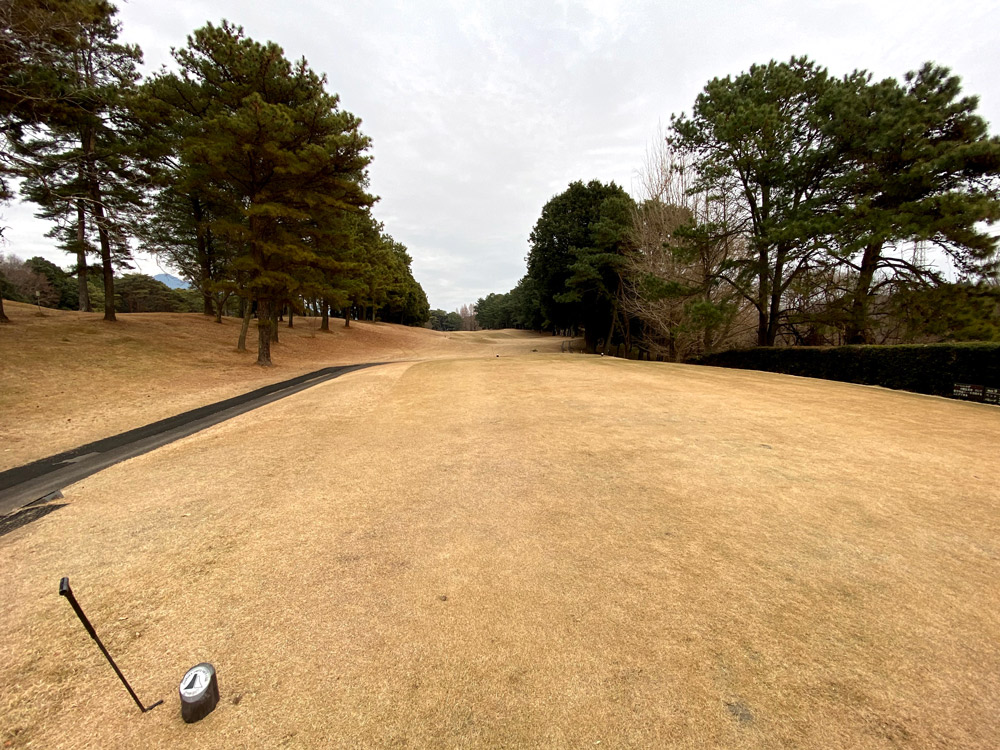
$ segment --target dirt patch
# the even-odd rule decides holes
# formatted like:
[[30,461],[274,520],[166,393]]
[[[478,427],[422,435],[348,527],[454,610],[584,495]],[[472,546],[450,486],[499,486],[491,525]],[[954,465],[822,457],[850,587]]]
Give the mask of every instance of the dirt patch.
[[[999,491],[993,473],[1000,414],[994,407],[784,376],[562,355],[398,364],[345,376],[100,473],[66,490],[65,508],[1,538],[0,739],[14,747],[479,747],[992,748],[1000,731],[1000,617]],[[223,701],[209,718],[188,727],[180,718],[176,690],[184,670],[204,659],[217,667]],[[140,716],[56,590],[63,574],[144,701],[166,698],[166,705]]]

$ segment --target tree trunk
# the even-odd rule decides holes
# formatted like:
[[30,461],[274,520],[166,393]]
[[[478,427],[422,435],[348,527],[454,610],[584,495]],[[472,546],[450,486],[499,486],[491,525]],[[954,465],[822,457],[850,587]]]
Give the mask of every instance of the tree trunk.
[[[273,305],[269,318],[270,322],[270,326],[269,330],[271,343],[279,343],[278,334],[279,310],[277,305]],[[260,321],[261,317],[260,306],[258,306],[258,318]]]
[[[116,322],[114,291],[114,280],[110,246],[110,241],[106,227],[102,226],[104,219],[103,205],[96,201],[94,209],[97,215],[98,230],[101,249],[101,256],[103,268],[103,282],[105,298],[104,309],[104,320],[110,322]],[[99,201],[99,197],[95,199]]]
[[291,307],[289,307],[288,314],[288,319],[287,328],[293,328],[293,321],[294,313]]
[[758,292],[755,306],[758,312],[758,346],[769,346],[768,340],[769,322],[768,314],[770,293],[769,284],[770,279],[769,272],[768,254],[765,248],[764,250],[758,250]]
[[87,312],[92,311],[89,295],[89,290],[87,274],[88,270],[86,257],[85,216],[85,204],[84,200],[77,200],[77,265],[78,287],[78,307],[80,311]]
[[784,290],[782,285],[784,261],[787,256],[787,250],[779,247],[776,254],[775,265],[770,291],[770,297],[768,321],[766,346],[771,347],[775,345],[781,306],[781,297]]
[[353,310],[349,307],[345,310],[344,315],[345,323],[344,328],[350,328],[350,322],[352,311]]
[[263,298],[258,300],[258,354],[257,365],[267,367],[272,365],[270,354],[271,335],[272,329],[276,329],[276,315],[271,311],[271,301]]
[[211,251],[210,246],[211,242],[210,231],[205,225],[204,207],[198,197],[191,195],[190,201],[196,224],[196,255],[200,272],[200,278],[197,284],[203,298],[203,314],[210,316],[214,314],[213,305],[213,296],[209,286],[212,276]]
[[88,195],[98,232],[100,244],[105,298],[104,309],[104,320],[110,322],[116,322],[114,292],[114,280],[111,253],[110,240],[107,228],[104,207],[101,196],[101,191],[94,162],[95,138],[93,131],[89,129],[84,132],[82,139],[86,156],[85,167],[87,171],[87,179]]
[[221,294],[217,301],[216,308],[215,321],[217,324],[221,324],[225,306],[232,294],[232,291]]
[[203,222],[203,214],[200,203],[197,199],[192,199],[195,211],[197,251],[201,276],[199,287],[202,291],[203,299],[203,309],[205,315],[212,315],[214,311],[212,294],[209,284],[212,277],[211,260],[208,249],[208,240]]
[[609,352],[617,319],[616,315],[612,315],[611,323],[604,346],[602,352],[603,354],[607,355]]
[[[702,333],[702,339],[703,353],[708,354],[712,353],[714,348],[714,343],[713,334],[715,326],[714,325],[706,325]],[[704,294],[705,303],[712,304],[711,293],[707,287]]]
[[[6,315],[3,306],[3,300],[2,293],[0,293],[0,324],[5,323],[9,323],[10,321]],[[3,279],[2,275],[0,275],[0,288],[2,288],[2,283]]]
[[767,324],[765,339],[762,345],[768,347],[772,347],[775,345],[777,330],[776,326],[777,316],[775,312],[777,299],[772,299]]
[[861,263],[858,282],[853,294],[850,313],[845,329],[845,343],[849,345],[854,344],[867,344],[871,343],[868,318],[871,286],[881,255],[882,243],[872,243],[865,247]]
[[240,352],[246,352],[246,340],[249,326],[252,315],[252,304],[244,298],[242,301],[243,303],[243,315],[241,329],[239,337],[237,350]]
[[322,317],[320,330],[322,331],[329,332],[329,305],[325,300],[321,302],[322,310]]

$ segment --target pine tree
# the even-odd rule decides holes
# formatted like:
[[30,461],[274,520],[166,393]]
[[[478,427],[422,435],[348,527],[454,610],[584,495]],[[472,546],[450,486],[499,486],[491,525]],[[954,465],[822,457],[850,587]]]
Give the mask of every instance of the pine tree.
[[141,203],[141,191],[133,165],[132,142],[126,126],[125,97],[138,79],[136,67],[142,56],[137,47],[118,43],[120,24],[114,20],[116,9],[106,2],[81,0],[74,6],[86,9],[73,35],[66,37],[62,56],[52,56],[49,62],[60,92],[19,129],[14,142],[18,173],[25,178],[22,195],[40,206],[39,216],[58,223],[53,235],[63,238],[62,246],[76,255],[81,310],[88,308],[86,255],[90,247],[89,234],[96,234],[103,270],[105,320],[115,321],[114,294],[114,265],[126,263],[130,255],[126,239],[127,227],[135,207]]
[[106,5],[83,0],[0,0],[0,121],[3,125],[0,147],[0,202],[14,197],[5,178],[19,175],[25,166],[17,153],[18,143],[26,128],[46,124],[58,119],[63,109],[79,101],[79,89],[66,62],[81,46],[80,28],[106,13]]
[[375,200],[366,192],[369,139],[360,132],[360,119],[338,107],[338,97],[325,92],[325,78],[313,72],[304,59],[291,64],[277,45],[258,43],[246,37],[242,29],[224,22],[219,28],[210,24],[194,32],[186,47],[174,52],[180,73],[159,75],[156,86],[160,102],[176,116],[192,120],[178,148],[178,161],[220,208],[210,225],[215,235],[232,243],[237,250],[231,268],[247,277],[246,294],[256,302],[258,319],[258,364],[269,367],[272,321],[281,305],[298,296],[314,270],[325,265],[318,238],[347,211],[357,211]]
[[908,260],[896,251],[901,244],[930,243],[948,255],[966,279],[995,273],[997,238],[983,227],[999,219],[1000,139],[989,136],[986,122],[976,114],[977,100],[973,97],[960,97],[961,83],[948,69],[928,63],[907,75],[903,86],[891,78],[873,85],[867,76],[858,74],[844,83],[843,92],[830,109],[829,129],[842,143],[844,169],[835,184],[840,206],[832,242],[839,261],[855,270],[856,283],[850,293],[846,343],[870,343],[869,301],[885,284],[940,279],[933,270]]
[[164,258],[179,271],[202,295],[204,313],[209,316],[215,312],[217,321],[221,321],[222,308],[229,296],[241,289],[241,279],[231,266],[237,248],[214,230],[213,223],[225,214],[228,196],[219,195],[202,164],[183,161],[181,151],[186,139],[197,135],[203,126],[202,119],[210,104],[211,90],[195,86],[179,87],[176,78],[159,76],[146,81],[130,100],[130,108],[141,142],[142,166],[151,184],[149,219],[140,226],[140,239],[149,251]]
[[831,195],[823,189],[839,166],[834,137],[825,131],[821,105],[831,94],[832,83],[827,71],[805,58],[792,58],[790,62],[755,65],[738,77],[711,80],[697,99],[691,117],[673,117],[670,145],[683,154],[693,156],[697,175],[693,190],[742,204],[744,210],[734,214],[727,226],[719,226],[721,236],[742,232],[748,237],[747,254],[732,261],[725,279],[755,306],[758,316],[758,345],[774,345],[783,313],[783,297],[795,278],[823,259],[824,245],[818,239],[823,222],[832,209],[826,201]]
[[[79,104],[80,87],[66,61],[78,52],[81,45],[80,30],[83,25],[93,22],[108,12],[106,4],[80,0],[0,0],[0,125],[0,204],[13,197],[8,177],[30,173],[31,165],[19,152],[24,133],[60,120],[66,108]],[[87,300],[85,271],[80,294],[82,300]],[[0,322],[7,322],[0,297]]]

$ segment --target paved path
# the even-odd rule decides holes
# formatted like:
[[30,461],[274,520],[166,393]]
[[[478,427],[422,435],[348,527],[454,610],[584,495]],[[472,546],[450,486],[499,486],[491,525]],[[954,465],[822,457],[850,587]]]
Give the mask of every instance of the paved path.
[[366,363],[326,368],[274,384],[222,401],[196,409],[0,473],[0,517],[15,511],[73,483],[126,459],[145,453],[233,417],[344,374],[385,363]]

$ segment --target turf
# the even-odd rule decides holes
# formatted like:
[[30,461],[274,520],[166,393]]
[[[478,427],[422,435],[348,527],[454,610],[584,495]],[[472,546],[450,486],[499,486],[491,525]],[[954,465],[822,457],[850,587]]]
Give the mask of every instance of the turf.
[[[777,375],[564,355],[530,354],[392,365],[345,376],[107,470],[65,490],[65,508],[1,538],[0,738],[13,747],[366,747],[991,748],[1000,732],[999,514],[994,468],[1000,413],[995,407]],[[185,669],[205,659],[218,668],[223,703],[196,726],[181,722],[176,689]],[[167,700],[145,716],[136,710],[56,589],[63,574],[144,701]]]
[[0,328],[0,472],[272,383],[332,365],[413,358],[454,357],[541,349],[557,351],[562,340],[521,331],[445,333],[396,325],[355,321],[346,329],[342,319],[332,319],[329,333],[319,331],[319,319],[296,317],[292,330],[281,324],[280,343],[272,346],[273,368],[256,366],[256,328],[250,327],[247,353],[236,352],[240,321],[225,317],[221,325],[201,314],[121,314],[117,323],[105,323],[100,315],[47,309],[40,315],[34,306],[5,301],[4,306],[13,323]]

